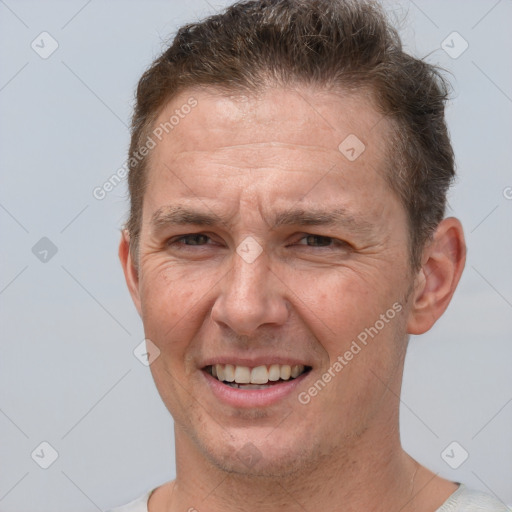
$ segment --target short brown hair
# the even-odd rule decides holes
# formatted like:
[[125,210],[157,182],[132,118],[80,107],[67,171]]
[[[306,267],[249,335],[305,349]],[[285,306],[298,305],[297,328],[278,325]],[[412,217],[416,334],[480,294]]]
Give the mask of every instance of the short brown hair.
[[455,175],[453,154],[444,117],[444,109],[448,94],[448,84],[437,67],[405,53],[396,29],[390,24],[380,5],[373,1],[337,0],[255,0],[238,2],[221,13],[180,28],[169,48],[155,60],[139,81],[132,124],[128,179],[131,207],[127,227],[136,261],[137,257],[148,158],[133,158],[146,140],[163,108],[178,94],[187,89],[202,87],[213,87],[225,92],[262,90],[270,82],[286,85],[297,83],[330,88],[337,87],[370,91],[381,114],[391,122],[393,135],[389,141],[386,179],[408,213],[411,268],[416,271],[420,266],[422,250],[444,216],[447,191]]

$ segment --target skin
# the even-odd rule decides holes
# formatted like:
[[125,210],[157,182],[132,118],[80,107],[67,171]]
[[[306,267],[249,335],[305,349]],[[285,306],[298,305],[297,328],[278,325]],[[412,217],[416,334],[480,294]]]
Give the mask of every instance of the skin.
[[[160,355],[150,366],[158,391],[174,419],[177,479],[158,488],[149,499],[149,511],[216,510],[335,510],[352,511],[369,510],[434,511],[457,489],[456,484],[438,477],[412,459],[401,447],[399,433],[399,397],[408,334],[420,334],[430,329],[449,304],[465,264],[463,229],[456,218],[444,218],[423,254],[421,270],[413,273],[408,263],[407,213],[384,179],[388,122],[380,117],[367,94],[336,94],[311,87],[269,88],[256,96],[230,96],[211,89],[185,91],[169,103],[156,123],[166,120],[192,96],[199,103],[151,152],[137,263],[131,256],[129,234],[123,231],[119,253],[132,299],[144,323],[145,335],[160,349]],[[243,357],[274,356],[299,358],[313,368],[295,391],[277,403],[263,407],[234,407],[219,401],[206,384],[202,369],[207,360],[220,355]],[[297,393],[308,390],[346,351],[364,329],[375,324],[397,302],[402,309],[306,406],[298,401]],[[304,210],[344,208],[359,225],[275,225],[276,212],[299,207]],[[212,225],[154,225],[154,213],[178,204],[218,215],[225,221]],[[349,161],[337,146],[350,134],[355,134],[367,147],[355,161]],[[250,235],[263,249],[255,262],[247,263],[235,250]],[[260,459],[250,467],[238,456],[249,441],[257,449]],[[178,239],[188,234],[205,235]]]

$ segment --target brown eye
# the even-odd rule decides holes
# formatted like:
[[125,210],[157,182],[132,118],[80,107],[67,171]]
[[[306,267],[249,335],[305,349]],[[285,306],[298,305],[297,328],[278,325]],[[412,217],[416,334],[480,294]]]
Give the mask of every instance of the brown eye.
[[169,240],[168,245],[184,245],[189,246],[204,245],[210,239],[207,235],[200,233],[191,234],[183,235],[179,237]]
[[307,234],[302,237],[299,241],[299,245],[305,245],[311,247],[327,247],[332,246],[333,238],[319,235],[311,234]]
[[298,240],[297,245],[309,247],[314,248],[327,248],[331,249],[340,248],[347,248],[351,247],[349,243],[332,237],[313,234],[305,234]]
[[323,247],[331,245],[330,244],[333,240],[332,238],[318,235],[306,235],[308,236],[304,237],[307,241],[308,245],[310,244],[317,247],[319,246]]

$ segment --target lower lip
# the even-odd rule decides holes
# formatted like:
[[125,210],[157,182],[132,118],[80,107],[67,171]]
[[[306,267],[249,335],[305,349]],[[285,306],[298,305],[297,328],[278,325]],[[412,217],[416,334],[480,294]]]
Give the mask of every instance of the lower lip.
[[277,384],[264,389],[248,389],[246,390],[225,385],[205,371],[202,371],[206,381],[216,398],[222,402],[235,407],[265,407],[276,403],[292,394],[295,390],[307,376],[311,370],[296,378]]

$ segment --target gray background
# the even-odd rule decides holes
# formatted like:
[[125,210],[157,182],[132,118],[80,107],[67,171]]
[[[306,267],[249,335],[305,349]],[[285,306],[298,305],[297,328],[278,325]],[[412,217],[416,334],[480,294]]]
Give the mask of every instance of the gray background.
[[[124,164],[129,137],[127,128],[137,79],[178,25],[211,13],[228,2],[189,0],[185,3],[164,1],[0,1],[0,87],[1,185],[0,194],[1,259],[0,290],[2,332],[0,355],[0,511],[102,511],[131,500],[148,489],[175,477],[172,421],[155,390],[149,370],[134,357],[133,350],[143,339],[142,325],[128,295],[117,258],[118,233],[127,212],[126,189],[122,183],[100,201],[91,194]],[[465,226],[469,259],[459,287],[446,314],[427,335],[412,339],[406,363],[401,415],[403,446],[419,461],[448,478],[494,494],[512,504],[512,269],[512,176],[510,171],[512,131],[511,1],[404,1],[386,3],[402,25],[401,31],[408,50],[452,71],[456,98],[448,108],[448,121],[458,161],[459,181],[450,196],[450,214],[458,216]],[[455,440],[470,456],[457,470],[448,466],[440,453]],[[455,30],[470,44],[467,50],[454,60],[439,45]],[[53,55],[44,60],[30,46],[46,30],[60,45]],[[49,449],[32,452],[45,440],[58,452],[58,459],[46,470],[38,466],[50,457]],[[33,248],[45,236],[58,248],[54,256],[44,242]],[[451,38],[452,51],[460,50],[462,41]],[[451,459],[457,461],[462,452],[457,446]]]

